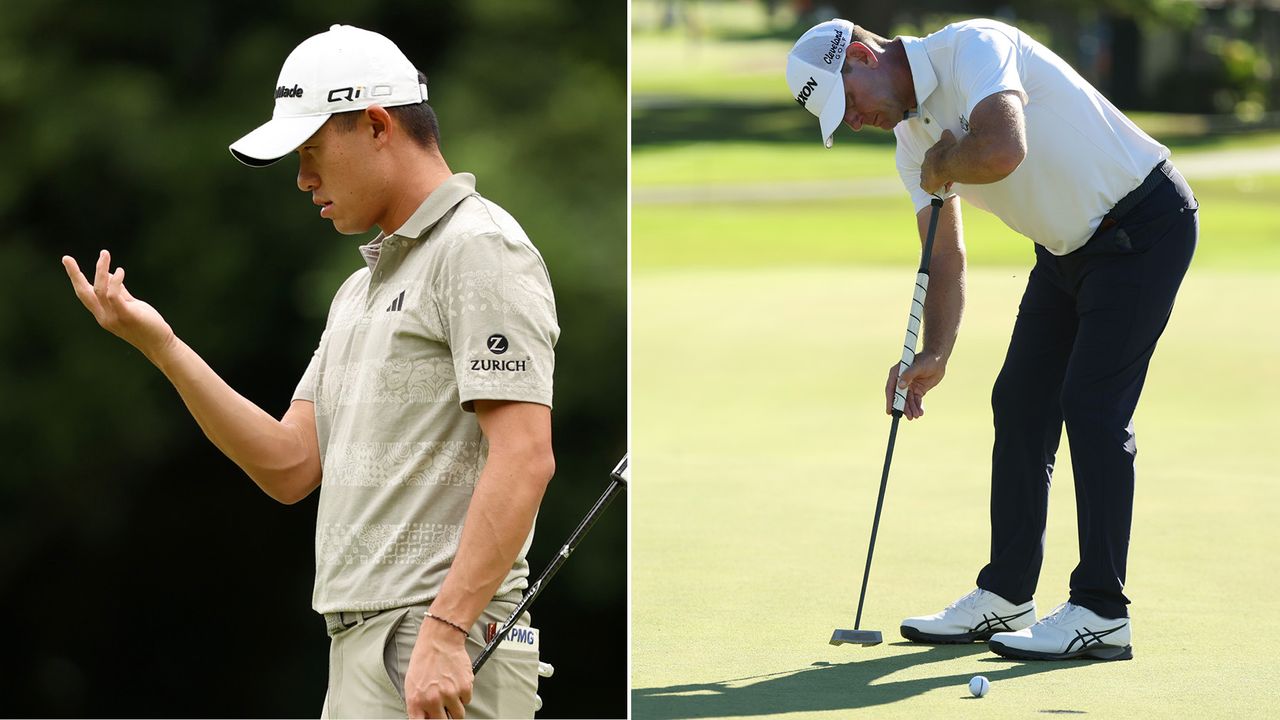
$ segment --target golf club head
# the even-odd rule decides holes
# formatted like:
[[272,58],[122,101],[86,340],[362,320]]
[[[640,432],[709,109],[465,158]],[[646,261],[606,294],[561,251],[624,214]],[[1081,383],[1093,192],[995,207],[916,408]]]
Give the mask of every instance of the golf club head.
[[880,645],[883,641],[882,635],[880,631],[865,630],[835,629],[829,643],[836,646],[847,644],[859,644],[865,646]]

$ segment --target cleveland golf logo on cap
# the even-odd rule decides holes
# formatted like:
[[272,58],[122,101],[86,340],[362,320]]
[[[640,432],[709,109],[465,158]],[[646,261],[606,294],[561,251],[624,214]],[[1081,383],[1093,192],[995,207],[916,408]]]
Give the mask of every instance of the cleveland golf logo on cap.
[[823,57],[825,63],[831,65],[834,61],[842,56],[846,44],[843,41],[844,34],[843,29],[837,28],[828,51]]

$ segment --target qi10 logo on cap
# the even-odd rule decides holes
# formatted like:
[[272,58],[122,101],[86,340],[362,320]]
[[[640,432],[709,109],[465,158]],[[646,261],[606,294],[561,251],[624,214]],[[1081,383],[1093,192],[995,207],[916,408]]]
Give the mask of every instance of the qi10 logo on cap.
[[338,88],[329,91],[327,99],[328,102],[336,102],[342,100],[352,102],[360,97],[365,87],[361,86]]

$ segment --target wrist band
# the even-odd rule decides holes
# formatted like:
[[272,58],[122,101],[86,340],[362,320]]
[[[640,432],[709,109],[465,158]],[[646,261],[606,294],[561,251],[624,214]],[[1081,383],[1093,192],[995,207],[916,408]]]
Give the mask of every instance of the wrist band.
[[429,618],[445,624],[457,630],[465,636],[469,635],[468,634],[467,630],[461,626],[445,618],[435,615],[428,611],[424,614],[426,618]]

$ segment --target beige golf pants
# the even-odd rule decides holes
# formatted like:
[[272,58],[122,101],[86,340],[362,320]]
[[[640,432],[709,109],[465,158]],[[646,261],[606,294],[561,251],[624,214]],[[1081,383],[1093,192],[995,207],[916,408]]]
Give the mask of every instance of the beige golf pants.
[[[351,627],[330,629],[329,683],[321,718],[405,718],[404,678],[427,606],[419,605],[385,611],[356,623]],[[495,652],[476,676],[471,702],[465,706],[466,718],[534,718],[539,650],[507,640]],[[490,623],[503,623],[514,609],[514,603],[494,602],[489,605],[468,634],[465,647],[473,660],[485,645],[484,632]],[[529,616],[526,612],[516,627],[529,627]],[[353,613],[344,613],[346,624],[358,617]]]

